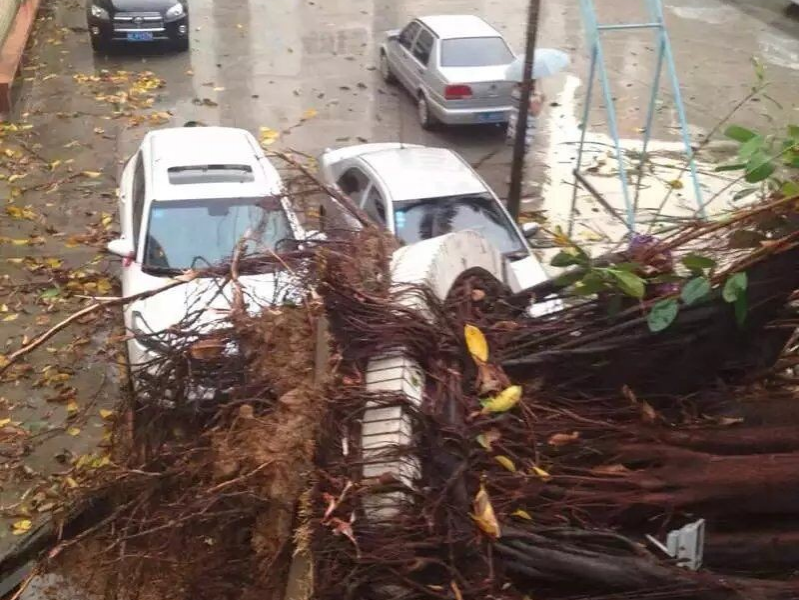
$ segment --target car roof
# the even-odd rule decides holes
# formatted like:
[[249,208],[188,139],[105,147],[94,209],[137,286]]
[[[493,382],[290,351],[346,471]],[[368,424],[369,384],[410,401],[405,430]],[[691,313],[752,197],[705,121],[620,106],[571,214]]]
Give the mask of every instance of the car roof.
[[[244,129],[220,127],[185,127],[161,129],[148,133],[143,142],[152,167],[150,196],[159,201],[168,200],[249,197],[278,194],[282,186],[279,174],[264,158],[263,153],[253,136]],[[203,165],[246,165],[252,169],[253,176],[252,181],[215,183],[188,183],[177,185],[169,182],[169,169],[175,167],[205,166]]]
[[483,193],[488,191],[486,185],[469,165],[457,154],[449,149],[421,147],[403,147],[405,148],[384,149],[362,154],[359,158],[365,162],[382,181],[391,199],[396,202],[459,195]]
[[502,36],[499,32],[480,17],[473,15],[434,15],[430,16],[420,17],[418,20],[428,27],[441,39],[485,37],[493,37]]

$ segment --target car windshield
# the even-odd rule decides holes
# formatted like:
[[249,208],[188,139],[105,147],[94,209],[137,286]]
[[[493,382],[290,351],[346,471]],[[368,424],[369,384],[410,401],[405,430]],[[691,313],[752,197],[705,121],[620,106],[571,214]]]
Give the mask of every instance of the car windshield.
[[473,230],[479,232],[503,254],[527,253],[526,245],[494,198],[488,195],[469,195],[467,196],[454,196],[398,203],[394,205],[394,216],[395,234],[405,245],[451,233],[466,230]]
[[514,60],[514,56],[508,47],[504,39],[500,37],[484,37],[480,38],[460,38],[443,40],[441,54],[441,67],[478,67],[508,65]]
[[166,201],[154,201],[151,208],[143,265],[144,269],[156,272],[181,271],[192,268],[197,269],[210,266],[230,258],[240,240],[246,236],[250,241],[247,248],[250,253],[266,249],[274,250],[280,240],[294,238],[287,216],[280,202],[274,198],[245,198],[241,199],[226,199]]

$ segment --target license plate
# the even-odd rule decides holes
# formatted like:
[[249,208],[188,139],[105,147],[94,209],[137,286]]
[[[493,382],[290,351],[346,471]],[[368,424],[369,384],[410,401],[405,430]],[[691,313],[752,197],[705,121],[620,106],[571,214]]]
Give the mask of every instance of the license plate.
[[488,112],[486,113],[478,113],[477,118],[478,122],[491,123],[500,121],[504,120],[505,116],[503,112]]
[[153,34],[150,32],[127,32],[127,41],[141,42],[152,41],[153,39]]

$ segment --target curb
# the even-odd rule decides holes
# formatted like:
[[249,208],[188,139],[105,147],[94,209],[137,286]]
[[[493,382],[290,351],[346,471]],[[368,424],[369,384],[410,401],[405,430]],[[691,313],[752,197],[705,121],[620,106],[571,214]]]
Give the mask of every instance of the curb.
[[30,35],[37,16],[41,0],[25,0],[18,10],[5,42],[0,50],[0,114],[7,113],[11,110],[11,89],[18,70]]

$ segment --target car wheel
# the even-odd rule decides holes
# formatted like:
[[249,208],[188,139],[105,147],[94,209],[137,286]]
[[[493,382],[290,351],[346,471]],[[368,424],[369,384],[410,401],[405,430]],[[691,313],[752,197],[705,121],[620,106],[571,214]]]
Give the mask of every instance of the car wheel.
[[392,84],[396,82],[396,79],[393,73],[392,73],[390,65],[385,52],[381,52],[380,57],[380,69],[381,75],[385,83]]
[[436,124],[435,119],[431,113],[428,102],[423,94],[420,94],[417,101],[417,115],[421,127],[426,130],[430,130],[434,128]]

